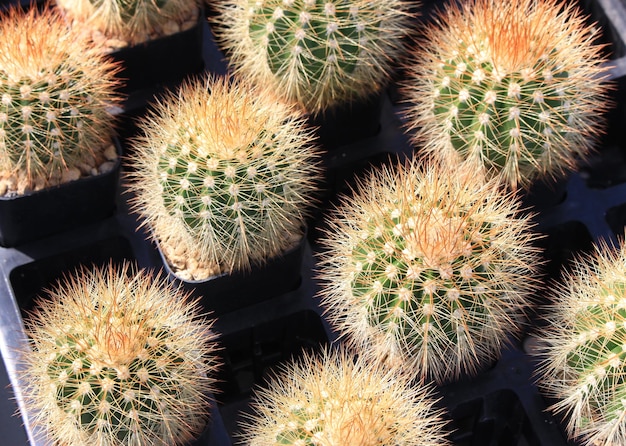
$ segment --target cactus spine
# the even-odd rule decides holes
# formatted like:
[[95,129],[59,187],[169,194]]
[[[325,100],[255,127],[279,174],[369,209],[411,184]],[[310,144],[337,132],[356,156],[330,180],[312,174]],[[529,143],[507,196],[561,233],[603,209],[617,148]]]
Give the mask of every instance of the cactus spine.
[[322,283],[322,303],[331,322],[360,353],[381,358],[394,367],[402,367],[423,380],[432,378],[440,384],[474,372],[498,356],[502,345],[519,332],[523,312],[536,281],[537,252],[531,245],[533,237],[528,216],[518,215],[518,204],[514,197],[501,192],[494,181],[485,183],[470,170],[452,171],[434,163],[421,168],[418,162],[412,161],[405,165],[378,168],[360,183],[353,197],[346,197],[329,219],[328,234],[321,240],[324,247],[318,273]]
[[302,117],[293,107],[282,103],[270,93],[242,81],[210,76],[206,81],[199,80],[184,84],[177,94],[170,94],[141,125],[145,136],[136,140],[133,146],[137,154],[131,162],[137,167],[132,176],[131,187],[136,193],[134,207],[143,217],[162,247],[170,246],[188,253],[182,257],[195,259],[207,268],[200,272],[206,279],[209,275],[247,269],[254,264],[261,264],[269,258],[282,254],[301,238],[305,217],[312,202],[319,174],[318,156],[313,147],[314,136]]
[[108,39],[113,39],[132,45],[144,42],[156,35],[173,33],[175,29],[169,29],[168,26],[173,23],[180,25],[191,19],[196,19],[199,10],[197,0],[54,0],[67,17],[79,24],[83,24],[96,30]]
[[539,176],[557,176],[574,167],[589,152],[602,128],[602,116],[607,107],[606,58],[601,54],[602,46],[594,44],[596,33],[594,28],[585,24],[585,19],[575,6],[564,6],[556,0],[524,0],[509,2],[486,0],[467,0],[460,6],[452,2],[427,29],[425,39],[413,53],[414,61],[409,64],[405,92],[408,103],[408,128],[417,131],[413,136],[416,143],[424,146],[425,152],[436,157],[467,161],[473,166],[499,178],[512,188],[527,187]]
[[114,118],[110,110],[120,99],[115,91],[117,83],[114,76],[120,68],[101,53],[99,47],[76,32],[69,30],[59,15],[48,9],[38,13],[35,7],[26,12],[13,8],[0,16],[0,115],[0,169],[6,173],[24,175],[32,182],[51,182],[52,178],[62,176],[63,172],[80,164],[93,155],[96,150],[110,143],[114,127]]
[[570,271],[564,273],[562,283],[554,283],[553,301],[547,313],[548,327],[538,334],[542,362],[538,373],[541,387],[558,401],[549,409],[565,416],[567,432],[572,437],[581,437],[587,445],[613,445],[626,444],[626,250],[624,243],[619,249],[610,249],[606,243],[601,242],[596,247],[595,252],[576,258]]
[[430,387],[411,384],[409,379],[391,371],[369,364],[361,358],[356,359],[346,352],[325,350],[321,355],[305,354],[303,358],[283,365],[281,370],[269,383],[267,388],[257,389],[252,402],[255,412],[242,427],[243,436],[246,443],[252,446],[288,445],[299,446],[305,445],[406,446],[433,446],[447,444],[440,411],[435,409]]
[[33,313],[25,321],[27,332],[31,338],[32,349],[22,354],[25,364],[27,405],[37,413],[36,422],[47,428],[51,439],[60,444],[72,446],[91,444],[99,446],[130,445],[183,445],[202,430],[206,424],[210,394],[214,380],[211,376],[216,366],[214,335],[210,331],[211,321],[199,317],[199,306],[163,279],[156,279],[144,271],[133,272],[128,264],[93,270],[84,268],[50,291],[48,299],[41,299]]
[[407,2],[395,0],[272,0],[259,2],[250,0],[223,0],[219,3],[220,13],[215,19],[216,33],[236,71],[252,78],[257,82],[269,85],[289,100],[297,102],[309,112],[318,113],[336,105],[364,97],[380,90],[388,79],[395,63],[403,52],[403,40],[409,30]]

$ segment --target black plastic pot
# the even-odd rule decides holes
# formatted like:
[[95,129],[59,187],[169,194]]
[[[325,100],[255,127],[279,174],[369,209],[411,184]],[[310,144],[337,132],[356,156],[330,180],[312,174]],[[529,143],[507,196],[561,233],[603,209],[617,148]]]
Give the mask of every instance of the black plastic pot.
[[170,280],[199,298],[204,308],[214,316],[217,316],[237,310],[288,292],[298,288],[301,282],[301,273],[303,254],[307,238],[305,234],[297,245],[280,256],[270,259],[263,265],[255,266],[249,271],[238,271],[228,274],[223,274],[203,280],[184,280],[175,275],[168,263],[161,249],[157,246],[164,268]]
[[121,91],[132,96],[128,100],[133,101],[132,95],[143,92],[149,94],[155,93],[168,86],[178,83],[189,75],[199,73],[204,70],[203,50],[204,13],[200,11],[195,26],[183,31],[135,45],[119,49],[110,54],[113,59],[120,62],[123,68],[119,75],[125,81]]
[[[12,197],[0,197],[0,245],[6,247],[13,247],[57,233],[70,230],[79,226],[107,218],[113,214],[116,208],[116,197],[121,163],[118,156],[114,169],[110,171],[99,175],[83,178],[57,186],[26,194]],[[115,139],[118,155],[122,153],[119,141]]]
[[[1,295],[10,295],[11,301],[15,303],[22,319],[27,317],[34,306],[35,298],[45,298],[45,291],[65,278],[80,267],[101,267],[113,264],[129,263],[142,267],[150,267],[151,260],[150,252],[133,240],[136,235],[129,231],[126,222],[114,217],[74,231],[70,234],[62,234],[49,238],[45,242],[32,244],[20,249],[0,249],[6,288]],[[217,407],[214,403],[211,408],[210,418],[205,429],[197,439],[189,443],[189,446],[228,446],[230,442]],[[30,429],[26,429],[33,446],[46,443],[42,442],[33,442],[36,434]],[[10,312],[6,305],[2,305],[3,312]],[[24,413],[23,417],[31,416]]]

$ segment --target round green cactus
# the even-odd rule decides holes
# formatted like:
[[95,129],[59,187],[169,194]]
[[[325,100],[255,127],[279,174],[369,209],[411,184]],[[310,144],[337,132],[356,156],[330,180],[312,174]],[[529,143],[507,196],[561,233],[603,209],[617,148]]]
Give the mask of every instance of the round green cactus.
[[34,312],[25,321],[32,348],[22,354],[25,365],[25,393],[27,406],[35,415],[35,422],[45,428],[50,438],[58,444],[73,446],[91,444],[101,446],[143,445],[150,444],[168,446],[185,444],[203,430],[207,421],[214,373],[217,366],[215,337],[210,330],[212,322],[199,317],[199,306],[185,294],[173,288],[166,279],[156,279],[144,271],[132,271],[129,263],[119,267],[100,268],[95,270],[84,268],[52,289],[46,299],[40,299]]
[[118,83],[115,76],[120,67],[101,54],[100,48],[78,33],[68,29],[62,18],[50,10],[39,12],[33,7],[27,12],[12,8],[0,16],[0,168],[4,173],[22,175],[33,181],[48,181],[53,177],[60,177],[64,171],[83,162],[97,150],[110,144],[114,128],[114,117],[111,110],[120,100],[115,90]]
[[256,412],[242,426],[242,436],[247,444],[254,446],[290,445],[297,446],[321,445],[398,446],[434,446],[447,444],[441,411],[435,408],[430,387],[412,384],[405,376],[373,365],[344,351],[325,350],[321,355],[305,354],[303,358],[283,365],[279,373],[275,375],[266,388],[256,389],[252,405]]
[[270,93],[240,81],[229,82],[227,78],[211,77],[206,81],[188,82],[182,86],[178,94],[170,94],[141,125],[145,136],[137,139],[133,145],[136,155],[131,162],[137,167],[132,174],[131,188],[136,192],[134,207],[141,215],[173,265],[175,251],[180,250],[183,259],[194,259],[205,268],[199,274],[209,275],[245,269],[283,253],[301,238],[305,219],[320,177],[318,157],[313,145],[314,135],[293,107],[282,103]]
[[465,161],[493,176],[497,176],[511,188],[528,187],[536,177],[555,176],[575,167],[587,154],[601,130],[602,116],[607,107],[607,69],[601,46],[594,43],[596,31],[586,24],[581,12],[573,6],[564,7],[555,0],[496,2],[489,0],[468,0],[460,6],[455,3],[450,4],[429,27],[423,42],[414,50],[404,89],[408,104],[408,129],[415,130],[414,141],[424,147],[424,152],[439,158],[449,158]]
[[408,2],[396,0],[271,0],[267,1],[241,0],[223,0],[218,4],[220,13],[215,18],[216,34],[236,71],[254,78],[257,82],[269,84],[289,100],[297,102],[309,112],[317,113],[339,104],[370,95],[383,87],[403,50],[403,40],[410,28]]
[[538,334],[542,362],[538,373],[541,387],[557,401],[550,409],[565,416],[567,430],[570,436],[583,438],[587,445],[611,445],[626,444],[626,247],[622,244],[620,249],[611,249],[604,243],[599,243],[594,253],[576,258],[570,271],[563,274],[562,282],[553,284],[553,302],[546,313],[549,325]]
[[322,303],[331,322],[361,353],[381,358],[390,365],[405,368],[421,379],[431,378],[440,383],[473,373],[499,355],[501,347],[520,331],[524,311],[537,280],[538,254],[531,244],[533,237],[529,216],[518,215],[518,203],[512,196],[503,194],[495,181],[484,183],[474,172],[448,169],[435,164],[422,167],[415,161],[407,165],[379,168],[360,184],[354,197],[346,197],[330,219],[318,274],[322,282]]
[[191,19],[196,19],[199,11],[197,0],[55,0],[59,8],[71,19],[77,22],[93,28],[109,39],[116,39],[131,45],[141,43],[150,39],[154,34],[168,34],[174,31],[167,28],[168,24],[173,22],[180,25]]

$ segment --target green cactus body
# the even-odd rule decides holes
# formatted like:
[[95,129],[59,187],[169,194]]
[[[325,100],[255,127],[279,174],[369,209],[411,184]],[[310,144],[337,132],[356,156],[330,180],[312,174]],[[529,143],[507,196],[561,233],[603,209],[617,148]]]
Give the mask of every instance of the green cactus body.
[[331,219],[319,275],[325,283],[322,293],[323,304],[333,324],[360,350],[400,367],[405,367],[417,376],[443,382],[474,373],[498,355],[502,345],[518,332],[529,294],[535,280],[536,254],[530,244],[532,238],[527,217],[516,216],[517,205],[513,199],[499,193],[492,182],[485,186],[465,172],[450,171],[430,165],[422,171],[414,164],[393,169],[374,172],[362,186],[355,197],[347,200]]
[[608,424],[618,422],[626,412],[626,385],[624,373],[624,366],[626,359],[626,352],[623,348],[626,344],[626,295],[623,283],[612,284],[613,290],[604,289],[598,302],[590,303],[576,314],[574,333],[578,335],[580,344],[567,353],[567,363],[573,375],[577,377],[580,392],[588,399],[589,413],[581,418],[580,423],[583,429],[599,418]]
[[94,28],[108,39],[117,39],[133,45],[149,40],[152,36],[170,33],[164,29],[168,22],[174,22],[179,26],[186,21],[195,19],[198,12],[198,2],[194,0],[55,0],[59,7],[71,18]]
[[306,352],[303,358],[285,364],[275,378],[269,380],[267,388],[259,388],[253,395],[252,405],[254,412],[241,426],[242,437],[250,446],[265,446],[288,445],[296,446],[343,445],[378,446],[388,445],[409,446],[446,445],[444,423],[430,398],[431,387],[413,383],[405,376],[383,368],[341,350],[337,351],[326,350],[317,356]]
[[39,411],[36,421],[48,427],[50,437],[65,445],[75,446],[87,444],[102,446],[152,444],[174,445],[185,444],[203,429],[206,421],[213,378],[209,375],[216,366],[214,336],[210,331],[210,322],[198,318],[198,306],[165,282],[140,271],[132,277],[129,265],[117,269],[89,271],[85,269],[51,292],[51,299],[41,302],[35,314],[26,322],[34,351],[24,352],[28,379],[26,393],[29,407]]
[[564,273],[562,283],[555,284],[552,292],[554,300],[546,312],[547,327],[537,335],[542,361],[538,372],[540,386],[556,401],[550,408],[553,412],[563,414],[569,436],[584,439],[584,444],[614,445],[626,443],[626,249],[623,245],[618,249],[601,242],[593,253],[577,257],[573,262],[572,269]]
[[225,28],[218,32],[234,65],[246,75],[251,75],[259,81],[277,84],[288,99],[296,101],[310,111],[316,113],[341,103],[366,96],[380,89],[390,74],[394,57],[398,57],[403,47],[402,39],[407,33],[405,20],[407,16],[406,6],[397,1],[299,0],[284,1],[276,0],[260,2],[244,0],[223,2],[220,16],[216,18],[216,24]]
[[[200,154],[197,140],[184,139],[175,144],[170,145],[160,158],[158,168],[162,173],[163,201],[172,216],[181,216],[189,231],[197,233],[199,238],[204,231],[212,230],[218,239],[229,238],[242,228],[246,228],[250,243],[254,242],[255,235],[261,236],[265,230],[267,218],[277,212],[282,212],[282,208],[287,205],[287,200],[276,200],[289,192],[282,176],[289,167],[281,156],[267,157],[262,156],[272,151],[277,142],[263,131],[248,147],[235,148],[236,152],[242,149],[245,159],[212,157]],[[180,148],[189,143],[194,148],[183,154]]]
[[156,330],[150,334],[142,352],[142,356],[121,367],[103,364],[91,358],[85,349],[94,348],[94,340],[82,333],[72,333],[59,346],[59,352],[48,366],[48,374],[51,380],[57,383],[57,404],[68,416],[75,417],[81,428],[89,435],[94,435],[99,430],[104,428],[116,433],[116,440],[122,444],[130,444],[141,429],[146,437],[163,435],[160,431],[163,427],[159,418],[169,411],[175,410],[175,407],[160,407],[159,396],[183,402],[186,397],[184,387],[180,383],[180,379],[193,371],[178,352],[170,350],[166,344],[173,343],[172,334],[165,330]]
[[313,135],[292,107],[283,104],[268,93],[236,82],[229,86],[229,80],[212,78],[208,92],[204,83],[196,82],[185,85],[178,96],[173,95],[153,119],[146,121],[147,137],[137,141],[136,171],[133,186],[139,192],[134,206],[146,219],[160,243],[188,247],[200,263],[211,265],[212,274],[244,269],[283,253],[301,238],[307,209],[313,203],[319,167],[313,148]]
[[523,72],[508,73],[501,79],[490,62],[481,62],[467,54],[448,60],[438,73],[442,83],[434,96],[434,117],[448,129],[451,144],[464,160],[470,157],[473,151],[479,151],[488,171],[502,171],[513,159],[521,175],[525,177],[545,163],[548,155],[555,147],[576,143],[580,138],[575,129],[577,91],[569,84],[567,71],[559,71],[555,61],[546,58]]
[[607,69],[600,45],[594,45],[595,31],[586,25],[580,11],[572,7],[564,7],[554,0],[499,2],[488,0],[470,0],[461,4],[450,4],[427,29],[425,39],[413,52],[414,59],[407,66],[408,77],[403,88],[409,104],[407,111],[407,129],[416,131],[412,140],[424,147],[425,152],[439,158],[467,162],[490,176],[495,176],[512,189],[529,187],[537,177],[555,176],[575,167],[589,152],[602,129],[602,116],[607,107]]
[[119,67],[101,54],[98,47],[79,34],[69,31],[59,15],[47,10],[40,13],[10,11],[2,17],[0,25],[0,130],[0,165],[5,172],[24,174],[27,178],[47,180],[82,162],[105,144],[110,144],[114,125],[111,109],[121,99],[117,96],[115,75]]

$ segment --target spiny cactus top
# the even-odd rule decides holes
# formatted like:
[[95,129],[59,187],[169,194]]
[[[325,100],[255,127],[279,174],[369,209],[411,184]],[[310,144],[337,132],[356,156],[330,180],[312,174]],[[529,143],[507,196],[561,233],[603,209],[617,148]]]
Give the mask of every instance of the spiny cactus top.
[[210,330],[212,322],[200,317],[198,305],[163,279],[156,278],[144,271],[133,271],[128,264],[95,269],[83,268],[52,289],[25,321],[32,348],[21,355],[25,363],[26,403],[36,418],[35,422],[46,430],[51,440],[66,446],[105,446],[156,445],[169,446],[185,444],[201,432],[207,421],[214,373],[217,366],[215,337]]
[[553,284],[553,302],[547,312],[548,326],[538,334],[543,359],[539,374],[541,387],[558,401],[550,408],[554,411],[565,415],[568,434],[573,437],[582,437],[587,445],[626,445],[626,244],[617,249],[611,249],[604,243],[599,243],[594,253],[576,258],[570,271],[565,273],[561,282]]
[[180,249],[209,269],[206,275],[245,269],[282,253],[301,237],[306,213],[313,200],[320,174],[317,154],[313,145],[314,135],[295,108],[278,100],[270,93],[242,81],[216,77],[184,83],[177,94],[171,93],[141,124],[145,136],[136,140],[133,146],[137,154],[131,162],[137,167],[131,175],[131,187],[136,193],[134,207],[145,219],[159,243]]
[[306,353],[301,359],[282,365],[282,369],[273,377],[266,388],[257,389],[252,402],[255,413],[241,426],[245,443],[251,446],[267,446],[282,445],[305,446],[313,445],[328,446],[346,445],[355,446],[434,446],[446,444],[444,424],[439,411],[435,409],[430,387],[412,384],[407,377],[367,363],[363,358],[357,359],[345,351],[326,350],[318,355]]
[[236,71],[254,78],[257,82],[268,83],[287,98],[300,104],[309,112],[318,113],[339,104],[370,95],[383,87],[403,50],[403,39],[409,32],[408,2],[395,0],[222,0],[218,3],[221,13],[215,18],[216,34]]
[[115,77],[119,67],[103,55],[99,47],[79,33],[68,29],[62,18],[48,8],[40,12],[31,7],[27,13],[14,8],[0,15],[0,170],[9,173],[20,173],[30,178],[48,178],[61,175],[63,171],[82,162],[96,150],[110,143],[114,127],[114,118],[110,108],[121,100],[115,90],[118,82]]
[[531,244],[533,237],[528,216],[518,215],[518,203],[512,196],[503,194],[495,181],[485,183],[470,170],[449,170],[437,164],[420,165],[413,161],[405,165],[377,169],[361,182],[354,196],[346,198],[330,217],[327,235],[321,241],[325,247],[317,272],[322,282],[322,303],[331,322],[346,338],[349,343],[358,347],[362,353],[382,358],[391,365],[406,368],[421,379],[431,378],[441,383],[473,372],[498,355],[503,344],[519,331],[522,316],[537,279],[538,254]]
[[57,4],[69,18],[77,21],[76,26],[85,26],[92,27],[110,39],[118,39],[133,45],[149,40],[150,36],[168,32],[165,28],[169,22],[182,23],[198,13],[198,0],[55,0]]
[[563,5],[559,0],[519,0],[515,1],[467,0],[461,6],[452,1],[427,30],[425,39],[414,51],[405,90],[409,128],[416,131],[415,142],[423,146],[425,152],[439,157],[466,160],[478,169],[482,169],[499,178],[512,188],[527,187],[539,176],[556,176],[574,167],[587,153],[602,130],[602,116],[607,107],[606,65],[601,46],[595,43],[596,29],[585,23],[585,18],[576,7]]

